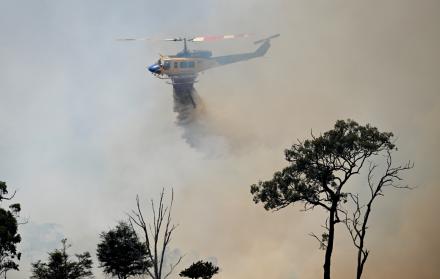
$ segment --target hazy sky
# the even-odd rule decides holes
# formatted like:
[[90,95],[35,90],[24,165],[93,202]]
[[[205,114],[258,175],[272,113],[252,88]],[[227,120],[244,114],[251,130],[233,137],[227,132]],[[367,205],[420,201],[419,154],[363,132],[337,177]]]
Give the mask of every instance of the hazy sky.
[[[366,266],[365,278],[439,278],[439,197],[440,87],[440,1],[376,0],[256,1],[204,0],[170,1],[0,0],[0,179],[18,191],[15,201],[22,203],[23,214],[30,222],[21,227],[23,257],[19,272],[10,272],[8,278],[29,278],[30,262],[45,258],[47,252],[59,246],[59,240],[66,236],[73,245],[72,252],[95,251],[100,232],[112,228],[135,204],[136,193],[146,201],[156,197],[162,187],[175,189],[175,221],[180,224],[172,243],[175,254],[187,254],[181,269],[198,259],[212,258],[221,266],[221,273],[215,278],[294,279],[319,278],[322,273],[323,253],[308,233],[319,233],[325,217],[320,210],[303,214],[297,206],[276,213],[266,212],[261,205],[253,205],[248,186],[284,167],[283,150],[298,139],[329,130],[337,119],[353,118],[362,124],[370,123],[382,130],[395,132],[399,149],[395,156],[396,163],[413,160],[416,167],[405,176],[407,183],[419,187],[413,191],[388,191],[374,209],[367,244],[372,251]],[[265,57],[208,71],[202,75],[196,87],[203,102],[203,131],[193,132],[202,139],[200,146],[190,147],[182,136],[185,130],[175,124],[171,86],[151,76],[144,67],[156,61],[159,53],[172,54],[182,49],[179,43],[118,43],[114,38],[130,36],[164,37],[238,33],[251,32],[256,38],[281,32]],[[355,269],[354,251],[342,226],[339,226],[332,271],[335,278],[353,278]],[[218,55],[256,49],[251,40],[195,45],[199,49],[211,49]],[[96,268],[96,279],[105,278]]]

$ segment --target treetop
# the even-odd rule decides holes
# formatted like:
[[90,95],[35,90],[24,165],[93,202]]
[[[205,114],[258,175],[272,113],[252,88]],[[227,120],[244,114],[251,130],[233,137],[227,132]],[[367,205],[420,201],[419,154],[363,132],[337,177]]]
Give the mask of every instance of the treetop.
[[312,134],[310,139],[292,145],[290,149],[285,149],[285,159],[289,162],[288,166],[281,171],[275,172],[272,180],[261,182],[251,186],[251,192],[254,196],[254,201],[264,203],[265,210],[278,210],[299,200],[312,207],[319,205],[329,210],[328,203],[345,198],[342,188],[351,176],[358,173],[367,158],[382,151],[396,149],[392,141],[393,134],[389,132],[382,132],[368,124],[363,126],[352,120],[347,120],[339,120],[335,123],[334,128],[317,137]]

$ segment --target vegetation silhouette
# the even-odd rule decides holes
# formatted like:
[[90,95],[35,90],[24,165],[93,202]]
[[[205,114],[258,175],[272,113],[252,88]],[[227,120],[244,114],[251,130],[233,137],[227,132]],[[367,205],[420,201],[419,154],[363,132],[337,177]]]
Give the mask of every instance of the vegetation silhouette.
[[[278,211],[288,206],[301,203],[305,212],[320,206],[328,214],[324,226],[325,231],[319,236],[312,233],[311,236],[317,239],[325,253],[323,269],[324,279],[331,279],[331,261],[334,248],[335,228],[338,223],[344,224],[357,251],[356,266],[356,278],[361,279],[365,264],[370,254],[365,244],[369,220],[374,204],[378,197],[384,196],[384,190],[388,188],[399,189],[413,189],[409,186],[399,184],[403,180],[401,174],[413,168],[414,164],[410,162],[400,165],[393,164],[393,155],[396,150],[392,132],[382,132],[368,124],[363,126],[352,120],[337,120],[332,129],[318,136],[311,134],[311,139],[300,141],[285,150],[285,158],[288,162],[288,166],[274,174],[272,179],[251,185],[250,190],[255,203],[262,203],[266,210]],[[168,205],[165,201],[165,190],[162,189],[158,203],[151,199],[151,218],[149,222],[141,207],[139,196],[136,197],[136,208],[128,214],[129,222],[119,222],[115,228],[100,234],[100,242],[97,246],[97,257],[106,274],[122,279],[126,279],[132,276],[148,276],[154,279],[165,279],[171,275],[184,256],[180,256],[172,263],[166,256],[173,233],[177,227],[171,220],[174,198],[173,189]],[[67,243],[67,239],[62,239],[62,248],[51,251],[47,262],[37,261],[32,264],[32,279],[78,279],[93,278],[91,256],[89,252],[75,255],[77,260],[72,260],[66,250],[72,246]],[[6,209],[0,208],[0,276],[5,278],[8,270],[18,270],[18,261],[21,255],[16,247],[21,240],[18,230],[19,223],[17,219],[21,210],[20,204],[14,203]],[[194,279],[210,279],[219,272],[219,268],[210,262],[200,260],[180,272],[179,276]],[[369,193],[366,198],[346,186],[353,176],[359,174],[368,164],[368,171],[366,176],[368,188],[364,192]],[[6,183],[0,181],[0,202],[14,199],[15,193],[8,195]],[[135,230],[142,235],[143,242]],[[164,271],[164,265],[169,265],[168,269]]]
[[324,279],[330,279],[331,271],[331,261],[334,245],[335,225],[346,220],[340,217],[342,206],[352,194],[343,191],[345,186],[354,175],[359,174],[367,159],[374,155],[394,150],[395,146],[392,141],[393,134],[389,132],[381,132],[376,128],[369,125],[362,126],[352,120],[338,120],[332,129],[317,137],[311,134],[311,138],[293,145],[285,151],[285,157],[289,164],[285,169],[275,172],[273,179],[252,185],[250,190],[255,203],[263,202],[265,210],[280,210],[290,205],[299,203],[303,204],[305,211],[320,207],[329,214],[324,226],[325,230],[321,237],[311,234],[320,242],[321,248],[325,250],[324,268]]
[[[21,242],[21,237],[18,231],[18,223],[17,219],[21,210],[21,204],[15,203],[10,205],[9,205],[8,209],[0,208],[0,276],[7,278],[6,277],[6,273],[10,270],[19,270],[19,266],[18,262],[21,257],[21,253],[17,251],[17,244]],[[5,200],[11,200],[15,197],[15,192],[11,195],[8,196],[7,186],[5,182],[0,181],[0,204]]]
[[62,249],[56,249],[52,252],[49,253],[49,258],[47,263],[45,263],[40,260],[32,264],[32,274],[31,279],[73,279],[94,278],[91,269],[93,263],[89,252],[85,252],[81,254],[76,254],[77,261],[70,260],[70,256],[67,252],[67,249],[72,246],[67,243],[67,238],[61,241],[62,245]]
[[169,263],[169,270],[165,273],[163,269],[165,261],[165,255],[171,240],[171,237],[177,225],[172,224],[171,216],[174,199],[174,191],[171,192],[171,198],[168,206],[165,205],[164,200],[165,190],[162,189],[158,205],[156,207],[154,200],[151,200],[152,217],[152,221],[150,224],[144,217],[141,207],[139,197],[136,197],[136,209],[129,214],[129,219],[132,224],[136,225],[141,231],[145,240],[145,245],[147,257],[153,268],[145,270],[152,279],[165,279],[172,274],[175,268],[182,260],[183,256],[181,256],[173,263]]
[[147,258],[146,248],[144,244],[140,242],[133,228],[127,222],[120,222],[115,228],[107,232],[101,233],[100,237],[101,241],[97,247],[97,256],[100,263],[100,267],[103,267],[105,273],[115,276],[119,279],[125,279],[131,276],[141,275],[144,274],[151,265]]
[[179,273],[179,276],[184,277],[186,277],[194,279],[202,278],[203,279],[208,279],[212,278],[212,276],[218,273],[219,269],[220,268],[216,266],[210,262],[198,261]]
[[360,198],[359,194],[347,193],[354,208],[350,213],[348,209],[340,209],[341,215],[345,216],[343,221],[350,234],[353,244],[357,250],[357,257],[356,278],[360,279],[363,273],[364,267],[370,252],[365,246],[365,242],[368,226],[367,226],[369,218],[371,214],[374,201],[379,197],[384,196],[384,191],[386,188],[403,189],[413,189],[406,185],[400,185],[399,183],[402,179],[400,173],[411,169],[415,166],[410,161],[403,165],[393,166],[392,154],[390,150],[387,150],[385,157],[385,169],[381,174],[377,175],[376,173],[379,165],[370,161],[367,179],[370,197],[369,195],[367,202],[363,203]]

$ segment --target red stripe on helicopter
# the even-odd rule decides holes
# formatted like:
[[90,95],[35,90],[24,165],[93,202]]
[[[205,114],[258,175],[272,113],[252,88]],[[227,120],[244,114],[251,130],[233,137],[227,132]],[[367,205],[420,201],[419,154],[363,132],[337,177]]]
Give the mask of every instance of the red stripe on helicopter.
[[196,37],[191,40],[195,42],[213,41],[227,39],[244,38],[250,36],[247,34],[239,34],[237,35],[231,35],[213,36],[206,36]]

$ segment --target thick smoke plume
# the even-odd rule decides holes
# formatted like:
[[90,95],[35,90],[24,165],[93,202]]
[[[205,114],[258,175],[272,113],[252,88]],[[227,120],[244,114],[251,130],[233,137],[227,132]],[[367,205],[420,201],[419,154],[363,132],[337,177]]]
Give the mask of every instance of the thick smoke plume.
[[175,84],[173,87],[174,111],[176,114],[176,124],[183,129],[182,138],[193,148],[202,152],[210,157],[214,156],[219,156],[226,153],[225,152],[228,148],[228,143],[224,137],[215,133],[212,126],[209,122],[208,115],[203,101],[192,83],[187,83],[183,84]]
[[[252,202],[249,185],[272,177],[274,172],[286,166],[282,151],[298,139],[303,140],[330,129],[337,119],[351,118],[363,124],[370,123],[383,131],[391,131],[398,137],[396,163],[414,160],[415,167],[404,182],[418,189],[408,192],[390,191],[375,206],[367,242],[371,250],[365,273],[366,278],[440,278],[439,210],[440,180],[438,153],[440,108],[440,0],[307,1],[266,0],[112,1],[78,1],[18,1],[1,1],[0,16],[0,128],[0,179],[18,191],[16,197],[30,223],[20,227],[23,254],[19,271],[8,274],[9,279],[30,278],[30,262],[47,258],[47,252],[59,247],[59,238],[68,237],[76,251],[94,251],[101,232],[109,230],[133,207],[136,194],[143,198],[148,212],[148,198],[155,198],[162,187],[174,187],[176,195],[175,220],[179,224],[172,245],[186,255],[182,268],[197,260],[215,256],[222,271],[214,278],[291,279],[321,279],[323,254],[308,233],[320,233],[326,216],[319,210],[303,214],[300,207],[290,207],[272,214]],[[157,53],[174,54],[179,47],[168,43],[124,44],[113,42],[114,38],[126,36],[186,36],[237,32],[260,34],[281,33],[265,57],[210,70],[195,85],[203,101],[197,96],[194,87],[176,93],[174,117],[170,88],[144,71],[144,66],[157,59]],[[338,227],[333,269],[334,278],[348,279],[354,277],[355,252],[343,227]],[[212,51],[217,56],[253,50],[252,42],[243,40],[197,45]],[[107,278],[97,267],[95,274],[97,279]],[[187,98],[191,93],[196,106]],[[363,190],[363,184],[352,186]]]

